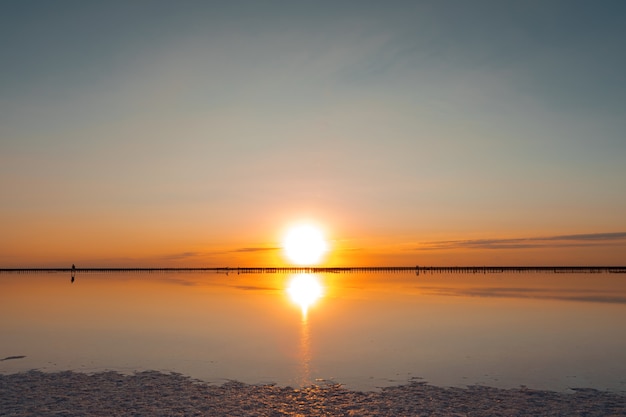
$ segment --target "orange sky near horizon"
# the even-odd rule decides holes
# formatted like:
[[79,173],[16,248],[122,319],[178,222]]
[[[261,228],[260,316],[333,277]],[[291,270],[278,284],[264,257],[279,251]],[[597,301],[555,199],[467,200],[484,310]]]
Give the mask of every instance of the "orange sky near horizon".
[[[209,230],[173,230],[169,227],[155,228],[148,223],[129,225],[120,229],[113,227],[83,227],[76,225],[72,228],[33,231],[29,234],[20,231],[2,249],[3,262],[0,267],[66,267],[73,263],[80,267],[246,267],[261,266],[273,267],[297,265],[285,255],[283,239],[290,223],[279,224],[277,219],[272,231],[262,225],[235,233],[214,234]],[[623,265],[626,245],[626,233],[602,235],[598,234],[488,238],[458,240],[454,234],[417,237],[376,235],[365,238],[356,231],[347,231],[336,225],[319,222],[328,243],[328,249],[317,266],[387,266],[520,265]],[[10,229],[4,229],[5,237]]]

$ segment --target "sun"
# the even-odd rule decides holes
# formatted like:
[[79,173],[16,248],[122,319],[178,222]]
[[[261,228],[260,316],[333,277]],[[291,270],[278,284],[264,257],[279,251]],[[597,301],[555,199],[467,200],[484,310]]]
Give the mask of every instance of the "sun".
[[288,259],[292,262],[299,265],[311,265],[319,263],[323,256],[328,251],[328,245],[320,228],[310,224],[301,224],[292,227],[288,230],[283,241],[283,248]]

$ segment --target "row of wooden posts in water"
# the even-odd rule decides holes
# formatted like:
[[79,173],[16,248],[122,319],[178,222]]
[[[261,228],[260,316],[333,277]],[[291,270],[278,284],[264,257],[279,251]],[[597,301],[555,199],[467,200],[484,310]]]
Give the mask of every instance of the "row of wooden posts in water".
[[14,273],[21,274],[67,272],[84,274],[91,273],[181,273],[197,272],[229,274],[268,274],[285,273],[296,274],[303,273],[307,274],[322,273],[398,273],[433,274],[468,274],[523,273],[626,273],[626,266],[399,266],[357,267],[236,267],[193,267],[187,268],[183,267],[165,268],[152,267],[138,268],[76,268],[73,264],[71,268],[8,268],[0,269],[0,273]]

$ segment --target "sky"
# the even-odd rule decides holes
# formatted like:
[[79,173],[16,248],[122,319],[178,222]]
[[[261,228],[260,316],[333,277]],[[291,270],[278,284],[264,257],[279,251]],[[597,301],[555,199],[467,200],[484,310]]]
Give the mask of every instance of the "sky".
[[395,1],[57,1],[5,0],[0,7],[0,267],[131,266],[268,266],[285,264],[280,240],[290,225],[307,220],[320,226],[330,244],[324,265],[626,265],[626,3],[619,1]]

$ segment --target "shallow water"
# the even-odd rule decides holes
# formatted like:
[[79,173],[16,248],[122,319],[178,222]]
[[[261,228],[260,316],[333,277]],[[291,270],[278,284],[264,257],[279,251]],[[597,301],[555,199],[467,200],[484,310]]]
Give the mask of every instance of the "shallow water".
[[420,378],[435,385],[460,386],[476,384],[507,388],[521,386],[562,391],[575,386],[626,392],[626,276],[622,274],[421,274],[326,274],[315,276],[322,288],[322,296],[305,310],[291,299],[287,289],[294,277],[286,274],[242,275],[187,273],[126,274],[78,274],[72,284],[68,275],[54,274],[0,274],[0,358],[24,356],[0,361],[0,374],[36,369],[45,371],[72,370],[89,372],[113,370],[129,373],[138,370],[174,371],[215,383],[231,379],[251,383],[273,383],[296,386],[331,381],[359,390],[401,384]]

